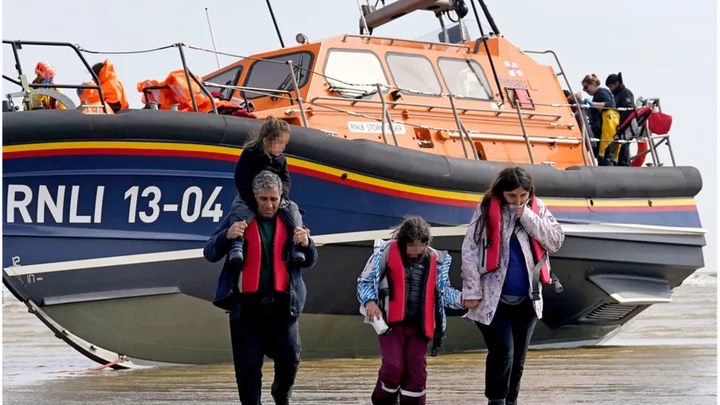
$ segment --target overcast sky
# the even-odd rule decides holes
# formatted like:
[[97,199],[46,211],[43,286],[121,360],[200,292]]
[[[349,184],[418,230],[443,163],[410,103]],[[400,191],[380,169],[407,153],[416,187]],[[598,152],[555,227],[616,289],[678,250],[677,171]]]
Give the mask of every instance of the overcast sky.
[[[697,199],[704,227],[709,231],[705,259],[708,270],[716,270],[717,188],[717,6],[714,0],[694,0],[687,2],[648,0],[608,0],[600,2],[569,0],[486,0],[500,32],[522,49],[544,50],[551,49],[557,52],[577,91],[584,74],[595,73],[604,81],[608,74],[622,71],[625,83],[637,97],[661,97],[664,112],[673,115],[672,139],[676,158],[679,165],[694,165],[703,173],[704,187]],[[75,2],[5,0],[3,4],[3,39],[53,40],[76,43],[89,50],[110,51],[147,49],[178,42],[213,48],[204,9],[208,7],[218,50],[241,55],[248,55],[278,48],[279,44],[264,0],[242,1],[196,1],[142,0]],[[311,41],[346,33],[358,33],[358,11],[356,0],[271,0],[286,45],[294,43],[295,34],[303,32]],[[168,72],[181,67],[176,48],[162,52],[130,56],[110,56],[124,85],[132,107],[141,107],[140,96],[135,90],[136,82],[146,79],[164,80]],[[54,64],[62,83],[78,83],[88,80],[88,75],[72,51],[34,48],[21,50],[23,66],[30,73],[38,60],[48,60]],[[376,30],[375,35],[413,39],[425,36],[439,27],[432,13],[424,12],[402,18]],[[202,75],[217,69],[214,55],[188,50],[188,62],[195,73]],[[15,78],[12,57],[8,47],[3,47],[3,73]],[[478,31],[471,11],[466,20],[474,34]],[[89,64],[103,61],[104,55],[87,55]],[[3,80],[3,92],[17,91]],[[235,59],[221,56],[221,65],[230,64]],[[536,59],[548,64],[550,59]]]

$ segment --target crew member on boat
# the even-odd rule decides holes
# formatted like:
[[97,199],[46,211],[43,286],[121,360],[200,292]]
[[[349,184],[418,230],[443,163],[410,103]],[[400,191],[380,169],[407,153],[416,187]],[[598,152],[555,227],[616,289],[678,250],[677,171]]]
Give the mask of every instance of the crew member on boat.
[[[116,113],[121,110],[129,109],[129,105],[123,85],[119,80],[115,71],[114,66],[110,60],[106,59],[104,62],[95,64],[92,69],[99,79],[105,101],[112,109]],[[86,101],[91,105],[102,105],[99,92],[95,89],[85,89],[80,96],[81,103]],[[96,85],[93,79],[87,84],[92,85]]]
[[463,306],[471,308],[463,318],[476,324],[482,333],[488,350],[485,374],[485,393],[490,405],[516,405],[527,351],[537,320],[542,317],[543,303],[540,284],[554,282],[559,292],[559,284],[551,273],[547,255],[558,251],[564,240],[564,232],[544,203],[535,195],[532,177],[522,167],[506,168],[499,173],[473,214],[462,245]]
[[[288,404],[300,361],[301,348],[298,319],[304,308],[307,292],[301,268],[313,267],[317,259],[317,251],[308,231],[299,227],[294,229],[293,241],[299,245],[305,254],[305,263],[288,263],[288,252],[284,248],[287,237],[285,225],[277,213],[281,199],[282,183],[277,175],[269,171],[262,171],[254,178],[252,186],[256,201],[255,220],[248,225],[245,221],[231,223],[229,215],[225,217],[204,248],[204,257],[211,262],[216,262],[226,257],[213,304],[230,312],[230,330],[236,379],[241,404],[260,405],[262,381],[261,371],[265,354],[274,360],[275,377],[270,391],[276,404]],[[227,257],[233,240],[244,236],[246,257],[241,268],[232,264]]]
[[427,372],[426,356],[429,342],[433,341],[433,354],[437,353],[444,335],[445,319],[444,306],[455,309],[462,309],[460,292],[451,286],[448,274],[452,257],[445,251],[439,251],[429,247],[431,236],[429,224],[420,216],[407,217],[402,224],[395,230],[391,241],[377,240],[375,249],[358,280],[358,298],[360,302],[360,312],[365,316],[365,323],[371,323],[384,318],[390,328],[387,332],[380,332],[379,340],[382,362],[377,382],[371,397],[373,404],[396,404],[399,396],[400,404],[425,404]]
[[619,145],[613,141],[620,121],[618,111],[616,110],[615,99],[612,94],[608,89],[600,87],[600,82],[596,74],[585,75],[585,77],[582,82],[583,90],[594,98],[584,98],[583,103],[591,107],[589,117],[591,127],[596,138],[599,135],[600,142],[597,148],[596,156],[598,160],[598,165],[603,166],[607,166],[618,165],[620,149]]
[[[617,108],[631,109],[635,109],[635,101],[633,93],[624,85],[622,75],[623,74],[619,73],[617,74],[610,74],[607,78],[605,84],[612,93],[614,97],[615,103]],[[630,156],[629,143],[623,143],[620,149],[618,163],[619,166],[630,166]],[[632,115],[633,111],[631,110],[625,110],[623,111],[619,111],[619,122],[620,124],[624,123],[626,119]]]
[[[36,64],[35,71],[36,76],[32,83],[33,84],[53,84],[56,73],[55,69],[48,61],[41,61]],[[66,107],[55,98],[45,95],[35,95],[31,98],[30,107],[32,109],[66,109]],[[57,88],[46,88],[52,90],[53,90],[59,93],[63,93]]]

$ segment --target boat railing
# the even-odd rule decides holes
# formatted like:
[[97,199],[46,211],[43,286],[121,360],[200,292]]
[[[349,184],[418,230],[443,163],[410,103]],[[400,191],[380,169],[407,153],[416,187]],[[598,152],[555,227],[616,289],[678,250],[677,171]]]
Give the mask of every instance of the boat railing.
[[460,50],[470,53],[471,50],[469,45],[464,44],[460,44],[440,42],[422,41],[405,39],[386,37],[381,37],[373,35],[344,34],[342,42],[346,42],[350,38],[356,38],[367,43],[374,41],[389,41],[388,45],[392,46],[397,43],[406,44],[416,44],[425,46],[429,49],[440,48]]
[[[101,100],[104,100],[104,95],[98,78],[82,54],[78,46],[70,43],[62,42],[31,41],[15,40],[3,40],[2,44],[11,46],[15,63],[15,67],[18,73],[18,80],[15,80],[3,74],[3,79],[7,80],[21,87],[25,93],[23,97],[23,103],[28,110],[31,109],[31,89],[92,89],[97,90]],[[23,72],[22,68],[22,64],[19,57],[19,51],[24,45],[33,46],[66,47],[71,48],[81,60],[83,64],[93,78],[95,85],[78,85],[30,83],[28,82],[27,77]],[[105,105],[103,107],[103,112],[107,113]]]
[[[540,51],[526,50],[522,50],[523,53],[536,54],[551,54],[554,58],[559,68],[560,72],[555,74],[555,76],[562,76],[566,84],[568,89],[571,93],[576,104],[580,105],[579,101],[576,97],[576,93],[572,89],[569,78],[567,76],[564,70],[557,54],[551,50]],[[588,156],[592,165],[597,165],[597,161],[591,152],[592,150],[591,138],[588,133],[587,129],[585,125],[581,125],[580,128],[583,140],[582,145],[582,153],[584,164],[588,166]],[[586,122],[583,110],[579,108],[579,113],[581,118],[581,122]],[[476,43],[476,49],[480,46]]]
[[[465,142],[469,142],[474,159],[481,159],[472,139],[515,141],[524,141],[527,146],[531,163],[535,163],[531,143],[581,144],[584,165],[598,165],[591,152],[593,142],[600,142],[590,137],[585,125],[580,125],[582,138],[568,137],[540,137],[529,134],[526,125],[526,120],[534,125],[543,123],[549,126],[574,128],[575,124],[564,124],[550,121],[559,121],[563,115],[522,111],[518,100],[509,100],[512,110],[503,108],[505,104],[499,101],[497,109],[462,107],[457,107],[455,101],[464,97],[449,93],[434,94],[378,83],[352,83],[333,78],[305,67],[295,65],[291,60],[282,61],[235,55],[180,43],[147,50],[119,52],[103,52],[86,50],[77,45],[60,42],[20,41],[2,41],[12,46],[20,81],[3,75],[4,79],[20,86],[28,93],[31,87],[86,89],[90,88],[98,90],[101,100],[105,99],[100,85],[28,84],[19,60],[18,51],[24,45],[55,46],[69,47],[73,49],[98,84],[98,79],[82,53],[101,54],[133,54],[159,51],[175,47],[178,49],[194,111],[198,113],[198,106],[192,86],[197,85],[200,90],[211,102],[213,113],[218,113],[215,101],[207,86],[239,90],[245,102],[245,109],[249,108],[250,104],[245,95],[246,91],[289,100],[291,105],[297,102],[298,110],[288,108],[287,114],[299,113],[303,126],[308,127],[306,103],[313,107],[329,109],[380,122],[383,142],[388,143],[387,130],[391,132],[394,145],[399,146],[393,123],[447,132],[449,136],[459,138],[466,158],[470,158]],[[285,64],[290,72],[289,90],[225,85],[200,81],[189,69],[184,53],[185,48],[229,56]],[[306,101],[302,97],[296,76],[298,68],[308,74],[322,76],[331,88],[338,83],[352,87],[376,88],[373,92],[365,95],[378,94],[380,100],[327,96],[318,96]],[[463,122],[462,116],[468,117],[469,112],[494,114],[496,118],[515,116],[522,131],[522,135],[483,134],[467,130]],[[434,110],[451,110],[457,129],[437,128],[425,125],[408,123],[392,118],[390,110],[399,107],[414,107],[425,108],[430,112]],[[650,152],[655,165],[661,165],[656,149],[664,143],[668,145],[673,166],[675,161],[668,135],[652,135],[646,125],[644,139],[622,140],[613,140],[619,144],[630,142],[648,141],[649,151],[633,157],[638,157]],[[448,104],[411,103],[397,100],[389,101],[383,97],[383,89],[444,98],[448,100]],[[552,54],[560,70],[555,76],[563,76],[576,104],[533,104],[539,106],[548,106],[556,108],[580,107],[577,112],[585,123],[584,107],[577,98],[557,56],[554,51],[534,51],[524,50],[523,53]],[[326,102],[345,102],[354,107],[359,104],[381,105],[380,117],[373,116],[333,107]],[[165,88],[161,86],[143,88],[145,96],[149,90]],[[366,38],[362,36],[346,35],[343,40],[352,37]],[[26,93],[25,101],[29,103],[29,97]],[[657,108],[660,100],[655,99]]]

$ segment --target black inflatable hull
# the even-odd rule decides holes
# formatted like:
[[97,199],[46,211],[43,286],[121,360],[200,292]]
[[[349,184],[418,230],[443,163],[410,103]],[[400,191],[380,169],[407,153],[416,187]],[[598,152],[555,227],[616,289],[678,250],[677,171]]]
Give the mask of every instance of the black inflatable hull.
[[[262,122],[250,119],[202,114],[142,110],[122,112],[113,116],[91,116],[68,110],[3,114],[4,189],[7,209],[3,213],[3,282],[19,298],[38,310],[35,314],[68,331],[64,338],[80,351],[99,362],[98,347],[129,356],[134,362],[209,363],[230,361],[226,314],[210,304],[220,266],[202,260],[201,248],[229,208],[235,192],[231,173],[243,142]],[[343,357],[378,353],[372,329],[361,322],[354,290],[356,279],[370,253],[373,239],[389,237],[388,229],[408,214],[422,214],[434,227],[436,246],[451,251],[453,284],[459,288],[460,242],[467,222],[482,193],[505,163],[450,158],[367,141],[348,141],[311,129],[294,127],[287,151],[292,177],[291,198],[307,211],[305,218],[321,250],[318,265],[305,273],[309,294],[301,329],[305,357]],[[601,342],[651,304],[668,302],[670,291],[703,265],[701,249],[705,242],[694,198],[703,185],[700,173],[693,167],[632,168],[576,167],[565,170],[534,164],[526,167],[535,180],[538,193],[567,231],[565,246],[550,259],[566,290],[561,295],[545,290],[545,313],[532,344],[571,346]],[[482,340],[474,327],[463,326],[458,313],[452,313],[444,351],[483,349]]]

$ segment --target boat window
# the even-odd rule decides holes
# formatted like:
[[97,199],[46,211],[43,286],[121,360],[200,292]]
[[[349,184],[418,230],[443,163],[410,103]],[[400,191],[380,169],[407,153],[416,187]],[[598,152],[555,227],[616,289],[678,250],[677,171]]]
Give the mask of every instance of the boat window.
[[462,59],[446,58],[439,58],[438,65],[448,90],[453,94],[465,97],[486,100],[493,100],[491,88],[488,82],[483,69],[476,61]]
[[[208,78],[203,81],[207,82],[211,82],[216,84],[227,85],[235,85],[238,81],[243,69],[242,64],[236,67],[223,72],[216,75]],[[206,87],[210,93],[217,91],[221,92],[224,99],[229,99],[232,92],[232,89],[223,89],[218,87],[212,86],[206,86]]]
[[[377,90],[373,83],[388,84],[387,79],[379,58],[372,51],[344,50],[335,49],[328,52],[323,74],[326,76],[326,81],[332,86],[335,91],[343,97],[354,98],[372,94]],[[364,87],[363,84],[369,84]]]
[[387,63],[396,86],[403,90],[409,90],[428,93],[438,95],[442,92],[440,83],[431,62],[425,56],[417,55],[392,53],[388,53],[386,57]]
[[[303,51],[294,53],[279,55],[258,60],[251,65],[246,79],[243,86],[259,89],[293,91],[294,89],[293,83],[289,68],[286,61],[291,60],[294,66],[295,77],[300,89],[308,82],[313,61],[313,55],[311,52]],[[249,90],[245,92],[247,99],[253,99],[273,95],[271,91],[266,91],[254,92]]]

